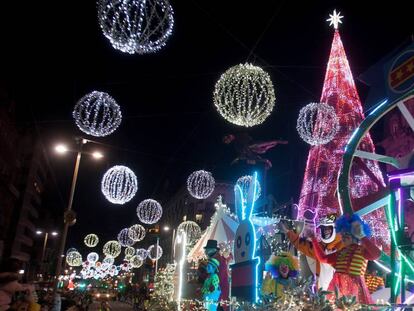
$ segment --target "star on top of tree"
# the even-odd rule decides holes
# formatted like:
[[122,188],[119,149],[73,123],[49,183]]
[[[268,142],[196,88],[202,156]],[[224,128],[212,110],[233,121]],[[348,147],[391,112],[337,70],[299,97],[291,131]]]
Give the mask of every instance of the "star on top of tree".
[[341,19],[344,17],[340,15],[340,12],[338,12],[337,14],[336,9],[334,9],[333,14],[329,14],[330,18],[325,21],[331,22],[330,23],[329,27],[333,25],[334,29],[338,29],[338,24],[340,24],[342,23]]

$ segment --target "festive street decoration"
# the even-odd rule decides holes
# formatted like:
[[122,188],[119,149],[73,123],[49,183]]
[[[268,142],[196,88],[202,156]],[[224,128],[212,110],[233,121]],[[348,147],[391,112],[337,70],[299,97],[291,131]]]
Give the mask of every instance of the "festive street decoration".
[[73,113],[73,117],[78,128],[85,133],[92,136],[99,137],[107,136],[114,132],[119,126],[122,120],[122,115],[120,107],[110,95],[104,92],[94,91],[80,98],[75,107]]
[[75,248],[69,248],[66,252],[66,254],[69,254],[70,252],[77,251],[77,249]]
[[142,241],[144,238],[146,234],[145,228],[142,225],[136,224],[129,228],[128,234],[129,238],[135,242]]
[[163,211],[161,205],[156,200],[150,199],[146,199],[139,204],[136,211],[139,219],[142,223],[147,224],[153,224],[157,223],[160,219]]
[[136,256],[132,256],[130,260],[130,263],[133,268],[138,268],[142,266],[143,262],[143,261],[140,257],[135,255]]
[[[250,185],[253,179],[254,178],[250,175],[244,175],[246,176],[241,176],[237,181],[235,187],[239,186],[242,190],[244,199],[245,198],[247,198],[247,193]],[[255,199],[257,200],[261,195],[261,188],[260,183],[257,179],[256,182],[257,195]]]
[[219,264],[220,264],[218,260],[214,258],[210,258],[206,266],[206,271],[208,276],[205,280],[201,290],[206,310],[211,311],[216,311],[221,291],[219,286],[220,280],[218,274]]
[[165,45],[167,40],[171,36],[174,23],[173,10],[168,0],[128,0],[124,1],[116,0],[98,0],[98,13],[99,23],[105,37],[108,38],[114,48],[123,52],[131,54],[145,54],[158,51]]
[[132,247],[126,247],[124,251],[124,252],[126,256],[131,256],[131,257],[135,255],[136,253],[135,249]]
[[[127,228],[123,228],[118,234],[117,239],[120,245],[124,247],[128,247],[132,246],[135,242],[131,239],[130,240],[129,233],[129,229]],[[131,255],[133,255],[132,253]]]
[[145,260],[148,256],[148,251],[145,249],[141,248],[136,250],[136,255],[142,259],[143,260]]
[[99,243],[99,239],[97,235],[95,234],[89,234],[85,236],[84,241],[85,245],[88,247],[94,247]]
[[215,85],[214,98],[214,103],[219,113],[228,121],[234,124],[246,127],[251,127],[263,123],[273,110],[275,102],[275,95],[273,85],[269,75],[262,68],[246,63],[248,64],[240,64],[230,68],[223,74]]
[[201,234],[201,229],[199,225],[196,222],[192,221],[185,221],[180,224],[177,229],[177,232],[185,232],[186,234],[186,244],[192,245],[200,238]]
[[213,193],[215,186],[215,181],[211,173],[203,170],[198,170],[200,171],[195,171],[191,173],[187,180],[187,188],[189,192],[194,198],[201,199],[205,199],[209,197]]
[[162,247],[158,245],[158,248],[157,245],[151,245],[148,249],[148,257],[152,260],[156,260],[160,259],[163,253]]
[[95,252],[92,252],[88,254],[87,257],[87,261],[90,263],[96,263],[98,260],[99,259],[99,255]]
[[177,304],[180,305],[182,296],[183,289],[184,275],[184,264],[186,260],[187,239],[186,232],[182,230],[183,231],[178,231],[178,234],[175,243],[175,247],[179,246],[178,250],[181,254],[178,261],[178,279],[179,285],[178,283],[177,298]]
[[339,129],[338,119],[335,112],[335,109],[327,104],[323,103],[310,103],[300,110],[296,128],[301,138],[310,145],[322,145],[331,141],[337,133]]
[[108,241],[103,247],[103,254],[109,257],[115,258],[119,256],[121,252],[121,246],[117,241],[111,240],[113,241]]
[[114,263],[114,258],[112,257],[105,257],[102,262],[104,263],[102,264],[106,264],[111,265]]
[[68,253],[67,253],[66,257],[66,261],[68,265],[74,267],[83,265],[82,264],[82,255],[77,251],[72,251]]
[[135,195],[138,189],[138,183],[137,178],[133,171],[126,166],[116,165],[109,169],[104,175],[102,180],[101,187],[102,192],[108,201],[115,204],[124,204],[130,201]]
[[[155,297],[150,301],[156,300],[160,300],[162,299],[168,302],[173,301],[174,287],[174,276],[176,269],[176,264],[167,264],[165,268],[159,270],[155,276],[154,283],[154,290],[153,294]],[[149,307],[148,310],[154,310],[153,308]],[[164,310],[171,310],[166,308],[161,309]]]

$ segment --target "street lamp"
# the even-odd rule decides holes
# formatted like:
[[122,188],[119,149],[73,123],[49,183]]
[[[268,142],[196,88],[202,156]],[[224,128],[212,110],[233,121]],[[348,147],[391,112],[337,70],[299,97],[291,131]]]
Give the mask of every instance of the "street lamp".
[[67,152],[68,150],[67,146],[63,144],[59,144],[55,146],[55,151],[60,154],[63,154]]

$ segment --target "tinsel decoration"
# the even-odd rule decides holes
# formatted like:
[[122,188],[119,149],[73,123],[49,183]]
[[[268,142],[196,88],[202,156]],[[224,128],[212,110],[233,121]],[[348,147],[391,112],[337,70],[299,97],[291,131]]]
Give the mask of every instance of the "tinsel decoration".
[[122,115],[120,107],[110,95],[104,92],[94,91],[82,97],[77,103],[74,108],[73,117],[78,128],[85,133],[92,136],[99,137],[107,136],[114,132],[119,126],[122,120]]
[[97,235],[95,234],[89,234],[85,236],[84,241],[85,245],[88,247],[94,247],[99,243],[99,239]]
[[145,54],[158,51],[166,44],[167,39],[171,36],[174,23],[173,10],[168,0],[98,0],[98,17],[100,26],[106,38],[108,38],[114,48],[125,53],[134,54]]
[[139,204],[136,211],[139,219],[142,223],[147,224],[154,224],[160,220],[163,211],[161,205],[156,200],[150,199],[146,199]]
[[[239,185],[243,193],[243,197],[246,198],[247,198],[248,190],[253,178],[251,175],[246,175],[239,178],[238,179],[235,186]],[[256,193],[257,195],[255,196],[256,200],[261,196],[261,186],[259,181],[257,179],[256,182]]]
[[138,268],[142,266],[143,262],[143,261],[140,257],[135,255],[131,257],[129,263],[130,261],[131,266],[134,268]]
[[125,247],[129,247],[133,245],[135,242],[131,239],[129,237],[129,229],[127,228],[123,228],[118,234],[117,239],[121,246]]
[[199,225],[196,222],[192,221],[185,221],[180,224],[177,229],[177,232],[184,232],[186,233],[187,245],[191,245],[198,240],[201,236],[201,229]]
[[136,255],[142,259],[143,260],[145,260],[148,256],[148,251],[145,249],[141,248],[136,250]]
[[99,259],[99,255],[95,252],[92,252],[88,254],[87,257],[87,261],[90,263],[96,263],[98,260]]
[[134,248],[132,247],[126,247],[124,251],[124,252],[126,256],[131,256],[131,257],[135,255],[136,252]]
[[296,128],[301,138],[310,145],[322,145],[331,141],[337,133],[339,129],[339,122],[334,108],[328,104],[322,103],[310,103],[300,110]]
[[105,256],[115,258],[119,256],[121,252],[121,246],[117,241],[111,240],[113,241],[108,241],[103,247],[103,253]]
[[146,230],[145,229],[142,225],[136,224],[129,228],[128,235],[130,239],[136,242],[141,241],[143,240],[146,234]]
[[259,67],[249,64],[239,64],[229,69],[223,74],[215,85],[214,96],[214,103],[219,113],[228,121],[234,124],[246,127],[251,127],[263,123],[273,110],[275,102],[275,94],[272,82],[268,73]]
[[104,175],[101,184],[101,188],[102,192],[107,199],[112,203],[117,204],[124,204],[130,201],[135,195],[138,189],[138,183],[137,178],[133,171],[127,167],[118,165],[109,169]]
[[161,257],[163,253],[162,247],[158,245],[158,247],[157,249],[157,245],[151,245],[148,249],[148,257],[152,260],[159,260]]
[[198,199],[205,199],[209,197],[213,193],[215,186],[215,181],[211,173],[203,170],[199,170],[191,173],[187,180],[187,188],[191,196]]
[[66,261],[68,265],[74,267],[81,266],[82,264],[82,255],[77,251],[72,251],[68,253],[67,253],[66,257]]

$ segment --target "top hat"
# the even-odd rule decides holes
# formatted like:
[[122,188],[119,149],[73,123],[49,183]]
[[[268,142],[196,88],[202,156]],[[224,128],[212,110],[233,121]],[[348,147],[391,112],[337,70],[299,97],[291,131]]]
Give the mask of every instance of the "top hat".
[[218,250],[219,250],[219,248],[217,244],[217,240],[208,240],[206,246],[205,244],[204,249],[209,248],[214,248]]

